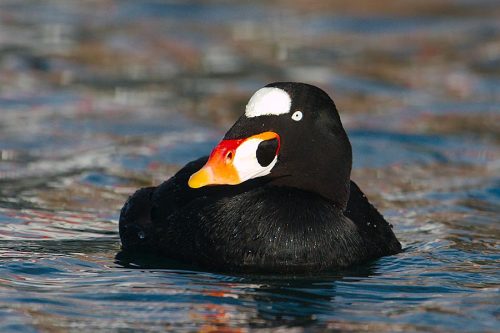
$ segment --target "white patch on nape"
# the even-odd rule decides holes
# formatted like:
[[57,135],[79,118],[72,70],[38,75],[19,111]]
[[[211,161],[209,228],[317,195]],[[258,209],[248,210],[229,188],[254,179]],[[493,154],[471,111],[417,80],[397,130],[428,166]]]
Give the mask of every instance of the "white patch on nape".
[[258,90],[250,99],[246,107],[245,116],[249,118],[268,115],[279,115],[289,113],[291,106],[291,99],[287,92],[281,89],[273,87],[266,87]]

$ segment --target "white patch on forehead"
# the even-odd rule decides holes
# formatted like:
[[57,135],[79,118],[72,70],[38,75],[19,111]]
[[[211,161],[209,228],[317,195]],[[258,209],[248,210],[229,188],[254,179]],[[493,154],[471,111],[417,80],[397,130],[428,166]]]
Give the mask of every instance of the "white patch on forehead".
[[291,98],[284,90],[272,87],[266,87],[258,90],[250,99],[246,107],[245,116],[249,118],[267,115],[277,115],[289,113],[291,105]]

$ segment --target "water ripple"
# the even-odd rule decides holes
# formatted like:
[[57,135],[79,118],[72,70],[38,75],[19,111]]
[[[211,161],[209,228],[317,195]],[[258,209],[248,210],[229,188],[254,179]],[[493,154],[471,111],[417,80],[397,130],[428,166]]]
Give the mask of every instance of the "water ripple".
[[[59,0],[43,2],[29,0],[0,2],[0,332],[80,331],[95,332],[149,331],[222,332],[276,331],[309,332],[497,332],[499,328],[500,182],[498,175],[500,156],[498,17],[494,1],[398,2],[385,1],[352,3],[290,1],[252,4],[143,1],[70,2]],[[317,84],[332,94],[353,144],[354,166],[352,177],[392,224],[405,252],[342,271],[296,276],[227,274],[203,271],[156,257],[121,253],[116,223],[122,203],[136,188],[160,183],[190,160],[208,153],[244,108],[249,95],[264,84],[279,80],[299,80]]]

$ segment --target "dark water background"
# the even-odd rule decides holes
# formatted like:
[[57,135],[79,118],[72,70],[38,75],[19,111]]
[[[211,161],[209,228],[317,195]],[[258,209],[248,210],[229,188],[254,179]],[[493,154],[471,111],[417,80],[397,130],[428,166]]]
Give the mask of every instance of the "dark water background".
[[[250,2],[218,1],[48,1],[0,0],[0,332],[199,331],[245,332],[255,330],[301,331],[500,332],[500,223],[500,8],[497,1],[264,1]],[[252,92],[271,81],[296,80],[314,83],[332,94],[354,147],[353,177],[391,222],[406,251],[350,270],[314,276],[247,276],[219,274],[114,261],[119,248],[117,221],[120,207],[133,189],[163,181],[190,159],[206,154],[240,113]]]

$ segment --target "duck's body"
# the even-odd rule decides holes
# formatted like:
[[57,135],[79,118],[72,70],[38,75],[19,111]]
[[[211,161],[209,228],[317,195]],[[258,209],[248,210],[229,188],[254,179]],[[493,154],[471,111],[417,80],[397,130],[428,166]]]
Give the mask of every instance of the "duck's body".
[[268,185],[258,179],[240,186],[229,186],[209,187],[194,191],[186,185],[189,177],[204,165],[208,158],[202,158],[187,165],[174,176],[159,186],[141,189],[134,194],[123,207],[120,220],[120,231],[123,247],[130,251],[153,251],[172,259],[218,270],[239,271],[298,272],[317,271],[348,266],[386,255],[400,252],[401,246],[395,237],[390,226],[370,203],[353,181],[350,187],[350,199],[346,209],[343,213],[329,201],[318,195],[298,189]]
[[[240,119],[210,156],[189,163],[174,176],[159,186],[141,189],[131,196],[123,208],[120,217],[120,232],[123,248],[130,251],[154,251],[168,258],[212,269],[232,271],[309,272],[344,267],[401,251],[401,246],[394,235],[390,226],[370,203],[354,182],[337,178],[350,174],[350,159],[340,168],[333,165],[329,170],[334,180],[329,183],[329,176],[325,175],[312,181],[294,176],[294,171],[307,161],[307,156],[285,167],[279,165],[287,159],[293,160],[293,153],[298,147],[286,146],[284,135],[256,134]],[[243,173],[247,179],[228,178],[226,168],[221,171],[216,163],[232,166],[233,162],[238,168],[237,176],[241,178]],[[343,142],[341,149],[335,144],[330,148],[336,156],[350,156],[350,146]],[[249,161],[242,172],[240,158],[248,162],[248,150],[259,160],[249,174],[247,166],[256,161]],[[274,123],[276,115],[265,114],[266,119],[271,121],[271,130],[278,132],[279,124]],[[327,162],[323,161],[309,169],[314,177]],[[342,141],[348,141],[342,130],[339,135]],[[220,149],[226,158],[219,162]],[[329,120],[321,118],[321,123],[329,124]],[[255,152],[247,147],[255,143]],[[258,175],[248,177],[250,173]],[[334,140],[338,133],[333,133]]]

